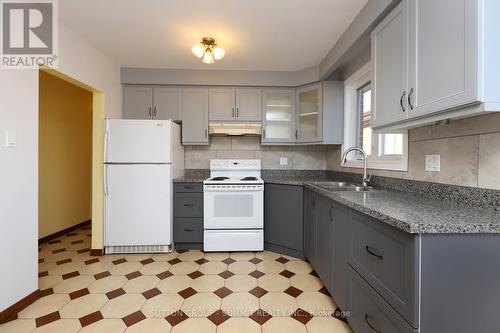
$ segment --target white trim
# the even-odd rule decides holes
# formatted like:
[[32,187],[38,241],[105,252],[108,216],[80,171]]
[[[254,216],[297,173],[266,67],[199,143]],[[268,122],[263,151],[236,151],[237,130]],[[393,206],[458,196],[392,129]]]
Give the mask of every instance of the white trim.
[[[357,90],[364,85],[371,81],[371,61],[364,65],[348,78],[344,82],[344,138],[342,148],[342,152],[349,147],[355,146],[357,143],[356,133],[357,123]],[[403,151],[402,158],[398,158],[394,156],[379,157],[378,154],[378,131],[373,130],[372,147],[377,148],[372,150],[373,155],[368,157],[368,168],[373,169],[387,170],[408,171],[408,136],[406,131],[402,132],[404,134],[403,143]],[[349,160],[341,167],[354,168],[362,168],[363,164],[362,160],[356,158],[358,156],[352,153]]]

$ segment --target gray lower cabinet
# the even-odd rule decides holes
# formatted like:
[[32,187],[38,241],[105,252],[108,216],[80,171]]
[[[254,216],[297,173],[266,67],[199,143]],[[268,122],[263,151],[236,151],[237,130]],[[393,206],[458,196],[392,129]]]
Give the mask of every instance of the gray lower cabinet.
[[264,193],[265,197],[265,217],[264,226],[265,248],[271,250],[301,258],[303,258],[303,190],[301,186],[272,184],[266,184]]
[[333,234],[334,217],[333,206],[331,200],[321,195],[317,200],[318,218],[316,234],[317,250],[317,256],[315,269],[321,279],[328,290],[330,290],[330,269],[332,261],[334,255],[332,238]]
[[304,254],[311,264],[315,267],[317,266],[317,248],[316,235],[318,219],[317,205],[318,195],[314,192],[310,190],[306,189],[304,192],[304,242],[303,249],[304,247]]
[[203,244],[203,187],[201,183],[174,183],[174,211],[173,234],[173,238],[176,249],[201,249]]
[[348,241],[346,236],[347,234],[347,228],[350,222],[351,210],[345,206],[332,201],[332,213],[334,217],[334,221],[332,229],[331,239],[333,243],[333,254],[330,260],[331,264],[330,269],[329,285],[329,290],[337,305],[342,309],[347,309],[347,269]]

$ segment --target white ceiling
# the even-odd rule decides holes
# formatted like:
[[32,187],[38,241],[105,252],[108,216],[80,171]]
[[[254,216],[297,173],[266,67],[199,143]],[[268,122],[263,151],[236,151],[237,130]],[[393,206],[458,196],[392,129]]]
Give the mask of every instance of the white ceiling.
[[[295,71],[319,64],[368,0],[146,0],[59,0],[59,12],[63,23],[77,32],[123,67],[206,69],[270,70]],[[190,48],[205,36],[215,38],[219,45],[227,50],[226,57],[212,65],[206,65],[192,55]]]

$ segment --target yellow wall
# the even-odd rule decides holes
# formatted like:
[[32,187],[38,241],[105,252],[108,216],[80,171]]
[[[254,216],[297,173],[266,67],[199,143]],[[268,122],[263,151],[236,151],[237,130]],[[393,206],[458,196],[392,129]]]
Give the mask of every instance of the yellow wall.
[[91,219],[92,162],[92,117],[93,93],[88,91],[50,74],[40,70],[39,81],[39,238],[49,235],[84,221]]

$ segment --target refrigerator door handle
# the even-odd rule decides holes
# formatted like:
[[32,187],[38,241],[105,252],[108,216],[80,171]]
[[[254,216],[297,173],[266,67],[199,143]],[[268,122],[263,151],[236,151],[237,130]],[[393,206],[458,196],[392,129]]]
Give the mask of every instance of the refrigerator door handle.
[[108,194],[108,165],[105,165],[104,176],[104,194],[107,198]]

